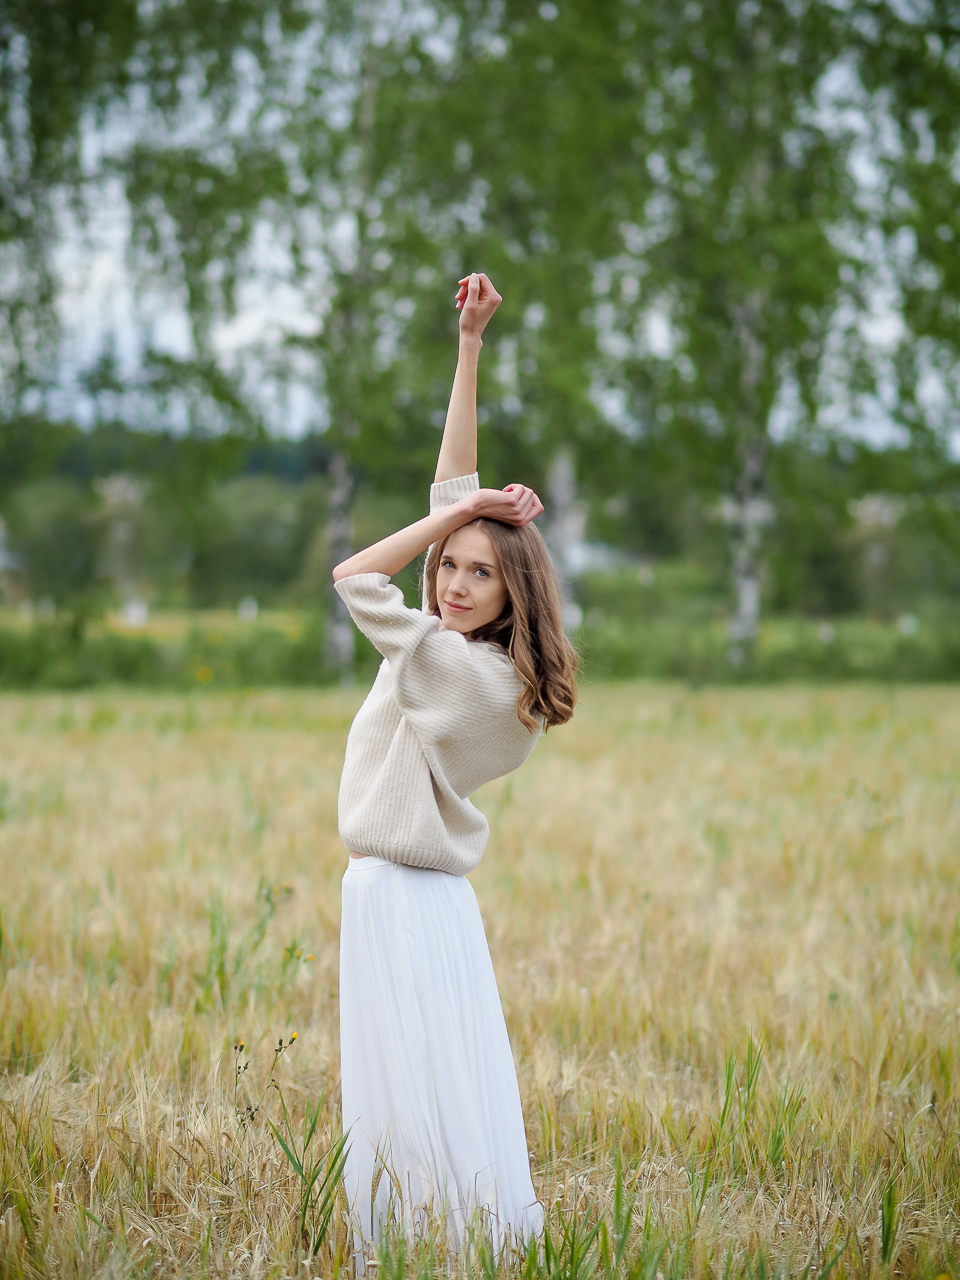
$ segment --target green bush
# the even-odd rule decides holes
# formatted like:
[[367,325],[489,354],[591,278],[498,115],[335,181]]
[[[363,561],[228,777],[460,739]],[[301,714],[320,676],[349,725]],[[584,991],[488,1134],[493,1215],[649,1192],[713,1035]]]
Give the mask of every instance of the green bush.
[[165,684],[164,655],[160,646],[149,639],[108,634],[76,641],[65,626],[39,624],[27,631],[0,628],[0,688],[49,688],[72,689],[107,683],[136,684]]
[[12,547],[18,564],[36,599],[46,597],[74,611],[87,612],[102,598],[105,584],[98,577],[97,567],[103,552],[103,525],[97,521],[94,498],[90,491],[63,477],[50,477],[22,487],[6,505],[5,512]]
[[37,624],[27,631],[0,628],[0,687],[11,689],[70,689],[112,684],[173,688],[320,685],[330,680],[323,666],[323,631],[318,621],[311,619],[296,638],[272,627],[260,626],[224,635],[195,628],[180,642],[161,642],[152,638],[110,633],[86,636],[78,643],[66,628],[57,624]]
[[960,679],[960,622],[953,619],[919,626],[914,634],[902,635],[896,624],[854,618],[827,625],[806,619],[774,619],[762,624],[755,651],[738,665],[731,665],[725,626],[721,621],[690,624],[674,619],[649,618],[644,620],[618,619],[581,627],[576,637],[585,675],[596,679],[665,678],[700,683],[780,682],[786,680],[813,680],[950,681]]

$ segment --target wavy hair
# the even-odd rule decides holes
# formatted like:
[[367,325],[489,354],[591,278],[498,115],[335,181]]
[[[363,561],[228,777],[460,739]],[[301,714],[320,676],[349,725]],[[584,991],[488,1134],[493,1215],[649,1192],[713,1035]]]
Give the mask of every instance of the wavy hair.
[[[470,633],[472,639],[498,644],[508,655],[523,685],[518,701],[518,717],[529,730],[563,724],[571,718],[576,700],[575,672],[578,658],[563,630],[561,589],[542,537],[533,523],[518,527],[482,517],[470,523],[489,535],[503,575],[509,599],[498,618]],[[440,617],[437,594],[437,573],[448,538],[432,546],[424,568],[424,582],[428,611]]]

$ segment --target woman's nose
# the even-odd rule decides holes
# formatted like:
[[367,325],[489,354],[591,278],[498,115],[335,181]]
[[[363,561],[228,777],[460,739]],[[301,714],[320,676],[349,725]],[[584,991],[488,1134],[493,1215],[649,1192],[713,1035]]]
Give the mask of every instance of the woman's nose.
[[449,588],[454,593],[463,595],[467,593],[467,587],[462,574],[458,572],[454,575]]

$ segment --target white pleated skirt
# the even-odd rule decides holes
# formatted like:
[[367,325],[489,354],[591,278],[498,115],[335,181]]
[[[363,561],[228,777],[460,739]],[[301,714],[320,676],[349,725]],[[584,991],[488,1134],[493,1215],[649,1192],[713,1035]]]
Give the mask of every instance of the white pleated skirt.
[[414,1232],[437,1214],[444,1219],[454,1248],[462,1239],[466,1226],[478,1218],[498,1248],[510,1240],[519,1243],[540,1232],[544,1215],[533,1191],[516,1071],[480,913],[472,885],[463,877],[367,858],[350,860],[343,882],[340,963],[340,1010],[343,1125],[350,1132],[345,1187],[357,1230],[364,1240],[376,1242],[389,1219]]

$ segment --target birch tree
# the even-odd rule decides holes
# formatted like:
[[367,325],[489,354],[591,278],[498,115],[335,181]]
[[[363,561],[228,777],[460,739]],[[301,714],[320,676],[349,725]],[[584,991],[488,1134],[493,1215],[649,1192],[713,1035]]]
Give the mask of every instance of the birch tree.
[[757,633],[762,579],[764,529],[773,513],[767,482],[771,421],[775,406],[789,400],[797,428],[816,423],[822,389],[821,374],[838,310],[860,265],[836,233],[859,221],[856,190],[847,162],[850,137],[827,127],[817,109],[822,81],[843,50],[842,35],[834,9],[818,2],[799,7],[776,0],[723,0],[713,5],[645,5],[624,21],[623,75],[636,84],[635,175],[616,196],[622,216],[621,250],[601,279],[602,310],[610,337],[623,343],[622,383],[633,419],[643,433],[667,433],[699,455],[700,474],[725,495],[720,508],[729,538],[734,609],[729,626],[731,662],[744,662]]
[[[113,169],[123,175],[133,219],[133,258],[139,279],[171,293],[188,320],[192,347],[186,356],[150,351],[152,392],[194,396],[189,421],[222,421],[235,430],[263,430],[267,393],[299,393],[310,405],[306,427],[322,433],[328,447],[330,490],[328,549],[331,565],[350,553],[352,502],[360,475],[378,479],[402,459],[397,368],[418,294],[439,284],[429,218],[423,199],[423,157],[415,147],[396,145],[427,102],[432,66],[447,53],[434,9],[422,4],[329,1],[318,5],[284,6],[236,15],[232,57],[224,74],[213,77],[208,61],[187,43],[167,93],[153,92],[151,112],[141,114],[132,145],[112,155]],[[330,591],[325,665],[346,682],[352,675],[353,630],[339,597]],[[223,335],[251,298],[278,314],[245,347],[231,346]],[[287,315],[275,303],[281,296],[290,303]]]
[[129,0],[108,0],[87,10],[63,4],[39,6],[27,0],[11,0],[0,15],[0,364],[4,416],[37,407],[28,396],[55,376],[58,278],[53,256],[58,238],[58,208],[78,196],[84,181],[81,141],[82,120],[120,93],[127,80],[127,62],[133,51],[132,10]]
[[[907,437],[918,459],[916,484],[929,498],[946,467],[960,429],[960,88],[960,11],[952,0],[926,0],[910,7],[878,2],[853,5],[849,23],[849,50],[858,74],[863,101],[872,104],[864,145],[877,179],[871,193],[872,247],[888,286],[887,304],[899,323],[897,339],[884,373],[888,385],[885,408]],[[929,513],[960,551],[960,535],[942,507]]]

